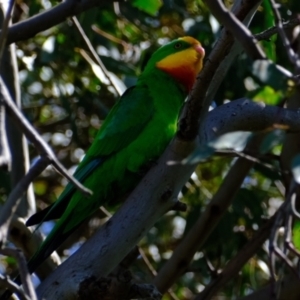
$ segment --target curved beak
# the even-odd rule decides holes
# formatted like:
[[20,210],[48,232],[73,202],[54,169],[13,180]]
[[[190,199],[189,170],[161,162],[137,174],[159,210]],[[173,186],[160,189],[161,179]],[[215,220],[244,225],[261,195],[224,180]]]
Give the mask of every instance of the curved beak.
[[194,48],[197,52],[198,54],[199,52],[200,56],[204,57],[205,55],[205,51],[203,47],[202,48],[201,44],[196,44],[195,43]]

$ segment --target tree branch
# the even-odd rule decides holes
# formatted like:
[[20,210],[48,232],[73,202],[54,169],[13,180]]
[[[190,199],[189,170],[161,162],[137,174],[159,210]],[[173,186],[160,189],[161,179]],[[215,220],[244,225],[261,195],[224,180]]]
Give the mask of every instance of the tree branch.
[[[243,180],[252,166],[254,162],[240,158],[232,167],[223,182],[218,191],[208,205],[205,211],[199,218],[197,222],[189,232],[174,252],[172,256],[159,272],[154,281],[160,292],[166,291],[185,270],[192,259],[196,251],[201,247],[226,211]],[[240,99],[221,106],[209,112],[200,140],[207,142],[216,137],[227,132],[240,130],[251,131],[260,131],[271,127],[275,124],[286,125],[296,131],[300,131],[299,110],[289,110],[254,102],[249,99]],[[232,274],[230,274],[227,280],[231,278]]]
[[76,17],[72,17],[72,20],[77,29],[84,41],[87,47],[91,53],[94,60],[95,60],[105,76],[109,83],[115,90],[118,95],[121,96],[123,92],[120,89],[114,82],[108,71],[103,63],[101,59],[98,55],[90,41],[84,31],[81,25]]
[[[230,66],[240,51],[238,46],[234,43],[234,38],[228,31],[224,29],[214,48],[207,59],[203,68],[199,75],[191,93],[184,111],[183,117],[180,119],[179,126],[178,137],[184,140],[192,140],[196,138],[199,128],[204,121],[214,95],[225,76]],[[245,23],[249,23],[259,4],[260,0],[253,1],[247,0],[245,1],[238,1],[234,8],[234,12],[237,18],[245,21]]]
[[[43,241],[45,239],[40,232],[28,227],[23,223],[25,223],[24,219],[15,215],[11,221],[9,229],[9,239],[17,248],[21,248],[26,258],[31,258],[34,254]],[[49,258],[42,264],[36,269],[35,273],[41,281],[49,275],[61,262],[60,258],[56,252],[53,252]]]
[[200,215],[197,221],[173,253],[172,257],[167,262],[159,272],[157,276],[155,277],[154,282],[160,292],[164,292],[171,287],[178,277],[182,275],[192,260],[195,254],[204,243],[223,216],[226,212],[232,201],[235,195],[239,189],[244,179],[253,165],[253,163],[241,158],[236,161],[229,171],[218,191],[214,196],[207,206],[204,213]]
[[23,254],[20,250],[16,249],[4,248],[5,249],[0,249],[0,252],[2,255],[14,257],[17,261],[19,267],[20,275],[24,291],[25,291],[26,295],[28,295],[30,300],[37,300],[37,299],[33,285],[31,279],[30,274],[27,267],[26,260]]
[[[0,64],[2,60],[2,57],[4,50],[7,38],[7,33],[8,27],[11,17],[12,12],[14,5],[14,0],[10,0],[9,3],[7,11],[6,10],[6,15],[3,21],[2,27],[0,35]],[[1,64],[0,65],[0,71],[1,69]],[[0,9],[3,10],[3,7]],[[2,3],[1,6],[3,6]]]
[[299,75],[298,73],[300,72],[300,61],[298,56],[294,51],[292,48],[288,39],[283,28],[283,23],[279,12],[277,8],[277,5],[274,0],[269,0],[271,5],[276,22],[277,29],[282,41],[288,55],[288,57],[291,63],[295,66],[296,70],[296,74]]
[[[174,205],[178,192],[194,170],[195,166],[191,165],[181,165],[179,164],[171,166],[166,164],[170,161],[179,161],[186,157],[194,148],[193,144],[175,139],[168,148],[159,161],[157,165],[153,167],[123,205],[105,225],[100,228],[94,236],[90,239],[73,255],[61,265],[39,286],[38,291],[39,296],[47,298],[70,297],[75,294],[83,280],[91,276],[100,277],[105,277],[112,271],[132,248],[162,215]],[[253,108],[265,110],[256,117],[256,122],[262,126],[261,130],[266,128],[266,124],[263,124],[269,108],[273,116],[273,122],[277,121],[277,114],[275,112],[274,107],[261,105],[253,102]],[[207,118],[207,123],[211,125],[214,119],[224,117],[224,111],[231,110],[230,105],[237,109],[243,100],[239,100],[239,105],[233,101],[227,104],[228,107],[218,109],[210,112]],[[290,111],[280,118],[281,122],[285,123],[285,117],[288,118],[287,123],[298,120],[297,126],[300,130],[300,122],[299,118],[295,118],[297,111]],[[235,127],[230,122],[236,124],[235,118],[230,118],[226,122],[227,129]],[[162,200],[164,195],[171,190],[171,195],[167,200]],[[59,283],[54,291],[52,287],[55,282]],[[271,122],[271,118],[267,120],[267,126]],[[213,130],[208,137],[213,138]],[[242,177],[240,171],[235,173]],[[253,163],[245,162],[245,166]],[[218,129],[215,134],[221,134]],[[246,167],[244,167],[243,172],[247,172]],[[90,249],[97,249],[97,251],[90,251]],[[247,130],[246,123],[244,129]],[[214,215],[217,219],[218,214]],[[282,108],[277,110],[286,110]],[[227,184],[233,184],[231,181]],[[134,221],[135,226],[132,225]]]
[[[269,40],[270,37],[275,34],[278,34],[278,27],[276,26],[274,26],[264,31],[254,35],[255,37],[258,41],[263,40]],[[293,28],[298,25],[300,25],[300,18],[298,17],[293,19],[292,19],[283,23],[282,25],[284,30]]]
[[261,102],[255,102],[247,98],[242,98],[225,104],[210,111],[207,119],[200,133],[200,139],[206,143],[216,137],[225,133],[235,131],[261,131],[279,125],[283,125],[288,132],[300,132],[300,111],[295,109],[287,109],[279,107],[266,105]]
[[[277,281],[275,285],[275,290],[280,292],[278,293],[280,294],[276,295],[278,300],[279,299],[298,300],[300,297],[299,278],[293,275],[294,274],[290,274],[286,276],[281,280]],[[261,300],[270,299],[271,292],[272,288],[271,285],[269,285],[257,291],[256,291],[249,295],[245,297],[241,298],[241,300]]]
[[4,242],[6,239],[9,225],[18,206],[21,200],[22,196],[32,182],[34,178],[35,178],[46,168],[49,163],[46,159],[41,158],[33,166],[29,171],[19,182],[13,189],[1,210],[0,219],[0,241]]
[[[51,295],[55,298],[61,296],[65,297],[74,295],[78,289],[80,282],[92,274],[97,277],[106,276],[121,260],[151,226],[168,208],[170,209],[174,203],[173,197],[176,197],[178,192],[185,181],[190,175],[194,169],[194,166],[177,166],[166,166],[166,163],[176,157],[184,158],[194,147],[193,143],[179,139],[175,139],[164,154],[157,166],[150,170],[150,171],[118,212],[112,218],[108,223],[104,226],[77,252],[64,263],[42,283],[38,290],[40,296],[47,297]],[[166,191],[166,188],[171,191],[172,197],[162,203],[159,200]],[[58,281],[59,287],[55,292],[51,289],[53,283]],[[100,249],[95,253],[90,253],[89,249]],[[222,55],[219,55],[217,62],[222,60]],[[215,68],[210,70],[213,77]],[[195,94],[196,95],[204,98],[204,94]],[[131,226],[133,219],[135,224],[134,228]],[[181,178],[178,178],[177,174],[181,174]],[[99,261],[99,253],[102,257]]]
[[[11,169],[11,156],[9,150],[7,136],[5,128],[5,118],[6,120],[5,111],[5,107],[3,103],[0,103],[0,168],[3,168],[9,170]],[[0,89],[0,95],[2,92],[0,87]]]
[[265,54],[259,45],[256,39],[252,34],[249,29],[245,26],[243,24],[236,16],[226,9],[225,5],[219,0],[207,0],[205,1],[211,12],[216,18],[226,29],[230,31],[233,36],[240,42],[243,47],[244,51],[247,53],[250,58],[254,59],[267,59]]
[[48,29],[64,21],[69,17],[76,15],[93,8],[111,4],[112,2],[108,0],[86,0],[82,1],[66,0],[48,10],[30,18],[26,20],[11,26],[8,31],[7,38],[7,44],[13,43],[31,38],[38,33]]
[[[83,246],[52,273],[39,287],[37,292],[39,297],[52,298],[58,299],[59,297],[72,299],[76,294],[80,284],[84,279],[91,276],[104,277],[108,275],[161,216],[173,207],[182,186],[189,177],[195,166],[181,166],[177,165],[171,166],[167,166],[167,161],[181,159],[190,153],[193,148],[193,144],[180,141],[174,140],[162,156],[157,165],[152,168],[133,192],[130,197],[105,225],[100,228],[95,235],[90,238]],[[54,282],[60,283],[53,289]],[[97,251],[90,251],[90,249],[97,249]]]
[[1,100],[5,105],[7,109],[11,116],[21,129],[29,140],[34,144],[36,148],[44,158],[45,158],[61,173],[70,181],[74,184],[74,186],[82,192],[86,196],[90,195],[91,191],[83,186],[77,179],[70,175],[66,169],[63,166],[57,159],[52,150],[49,146],[36,131],[32,126],[22,114],[13,101],[6,87],[1,78],[0,79],[0,85],[3,92],[2,94],[3,96]]
[[257,251],[268,237],[269,237],[276,215],[275,215],[263,225],[252,239],[248,241],[244,247],[238,253],[235,257],[230,260],[224,269],[217,278],[210,283],[194,300],[200,300],[209,299],[223,286],[228,282],[234,278],[245,264]]
[[17,294],[20,300],[31,300],[24,292],[22,288],[17,284],[8,278],[0,274],[0,287],[4,287],[11,290],[12,291],[16,294]]
[[[29,168],[29,158],[28,143],[23,134],[13,122],[11,118],[7,114],[7,109],[5,109],[5,126],[3,134],[7,135],[8,142],[11,159],[11,172],[5,176],[10,177],[11,186],[14,187],[26,173]],[[15,45],[6,46],[3,41],[4,50],[3,48],[3,54],[1,62],[1,69],[0,74],[9,94],[17,107],[21,108],[21,100],[16,52]],[[16,214],[21,217],[25,218],[29,215],[35,212],[35,199],[32,186],[29,186],[28,190],[23,196],[18,209],[17,208]],[[9,15],[8,11],[5,15]],[[5,108],[3,101],[2,104]]]

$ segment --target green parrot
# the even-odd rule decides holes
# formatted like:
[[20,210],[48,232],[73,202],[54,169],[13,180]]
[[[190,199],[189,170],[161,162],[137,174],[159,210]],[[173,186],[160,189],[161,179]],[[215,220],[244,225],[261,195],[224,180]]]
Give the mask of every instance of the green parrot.
[[193,38],[188,36],[174,40],[158,49],[149,60],[143,72],[139,77],[135,86],[128,89],[121,97],[110,112],[100,129],[82,161],[79,165],[74,175],[77,179],[94,193],[89,197],[85,197],[70,182],[66,187],[56,202],[44,210],[30,217],[26,224],[29,226],[53,219],[59,219],[38,250],[28,262],[28,268],[31,273],[75,230],[102,205],[107,204],[112,201],[131,191],[137,185],[141,178],[141,172],[149,163],[160,156],[177,131],[177,121],[184,102],[195,81],[197,75],[202,68],[205,52],[200,43]]

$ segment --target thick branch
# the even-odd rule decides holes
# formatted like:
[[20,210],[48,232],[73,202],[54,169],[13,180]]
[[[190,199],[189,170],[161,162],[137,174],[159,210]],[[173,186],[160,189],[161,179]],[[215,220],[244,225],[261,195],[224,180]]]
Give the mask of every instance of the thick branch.
[[[215,227],[227,209],[231,202],[235,193],[239,188],[244,178],[254,163],[240,158],[237,161],[230,170],[218,191],[208,205],[206,210],[199,218],[197,222],[190,231],[174,252],[172,257],[159,272],[154,282],[161,292],[166,291],[185,270],[195,254],[206,240],[210,233]],[[252,131],[259,130],[261,131],[267,128],[271,128],[275,124],[286,125],[296,131],[300,131],[299,111],[285,109],[254,102],[248,99],[240,99],[221,106],[210,112],[207,118],[203,131],[201,141],[209,141],[219,135],[230,131],[243,130]]]
[[[151,227],[167,210],[172,208],[178,192],[194,170],[195,166],[189,165],[180,165],[166,166],[168,161],[177,161],[182,159],[188,155],[193,149],[193,144],[185,142],[181,140],[175,140],[169,147],[156,166],[149,172],[122,207],[104,226],[73,255],[64,263],[60,266],[42,283],[38,290],[39,295],[44,297],[57,298],[62,295],[65,297],[74,295],[78,289],[81,281],[91,276],[101,277],[107,276]],[[279,115],[275,113],[274,108],[251,102],[249,106],[253,105],[259,111],[263,106],[264,113],[258,114],[255,120],[264,130],[271,122],[271,118],[267,119],[267,124],[264,124],[265,116],[268,115],[268,108],[273,118],[273,124]],[[230,106],[234,106],[235,110],[238,106],[233,100],[227,107],[210,112],[207,119],[207,124],[212,124],[214,120],[219,119],[224,115],[224,111],[231,110]],[[284,113],[281,119],[282,124],[289,123],[298,119],[293,115],[288,115],[298,112],[281,109]],[[226,128],[234,128],[235,119],[230,117]],[[55,282],[60,283],[54,291],[52,287]],[[162,200],[165,194],[170,196],[166,200]],[[213,138],[214,131],[209,134],[209,138]],[[298,128],[300,129],[300,121],[298,121]],[[215,133],[217,136],[221,131],[217,131]],[[246,127],[246,122],[244,130],[251,129]],[[90,249],[95,249],[95,251],[90,251]],[[238,100],[241,104],[242,100]]]
[[192,260],[196,252],[204,243],[223,216],[226,212],[236,193],[239,189],[245,177],[251,168],[253,163],[240,158],[236,162],[232,167],[223,182],[218,191],[207,206],[205,212],[200,216],[195,224],[184,239],[176,249],[172,256],[159,272],[154,281],[154,283],[160,292],[164,292],[171,287],[178,277],[182,275]]
[[206,121],[200,133],[200,139],[207,142],[218,136],[228,132],[237,131],[260,131],[280,125],[285,125],[289,132],[300,132],[300,110],[286,109],[279,107],[266,105],[261,102],[255,102],[250,99],[242,98],[220,106],[210,112]]
[[[7,38],[7,32],[9,24],[11,17],[12,12],[14,5],[14,0],[10,0],[9,3],[6,13],[6,15],[2,23],[2,29],[0,35],[0,66],[1,66],[2,56],[4,51]],[[2,4],[0,4],[1,5],[1,9],[2,11],[3,9]],[[2,15],[1,17],[1,22],[2,20]],[[1,15],[3,12],[1,11]],[[0,68],[1,70],[1,67]]]
[[[154,281],[160,292],[165,292],[185,270],[196,252],[203,244],[220,219],[226,211],[235,193],[238,189],[252,166],[253,162],[239,158],[230,170],[218,191],[208,205],[205,211],[199,218],[197,222],[174,252],[172,258],[162,267]],[[244,130],[251,131],[263,130],[267,128],[271,128],[275,124],[285,125],[294,131],[300,131],[299,110],[289,110],[254,102],[248,99],[240,99],[221,106],[215,109],[209,113],[200,139],[203,142],[207,142],[219,135],[223,134],[230,131]],[[218,284],[222,284],[225,280],[229,281],[234,271],[239,272],[237,266],[242,267],[234,263],[234,269],[230,266],[229,276],[218,278]],[[247,255],[246,261],[249,259]]]
[[28,39],[34,36],[38,33],[42,31],[46,30],[64,21],[69,17],[79,14],[87,10],[97,7],[100,7],[112,3],[111,1],[107,0],[83,0],[81,1],[67,0],[62,2],[54,7],[44,12],[11,26],[8,31],[7,38],[7,44],[15,43],[15,42]]
[[182,186],[189,177],[195,166],[183,166],[179,165],[167,166],[167,162],[171,160],[177,160],[189,154],[194,149],[193,144],[185,142],[174,140],[161,158],[156,166],[151,169],[131,195],[131,196],[106,224],[73,255],[54,271],[39,287],[37,292],[40,298],[55,299],[74,299],[78,290],[80,283],[85,279],[91,276],[102,277],[107,276],[163,214],[171,209]]

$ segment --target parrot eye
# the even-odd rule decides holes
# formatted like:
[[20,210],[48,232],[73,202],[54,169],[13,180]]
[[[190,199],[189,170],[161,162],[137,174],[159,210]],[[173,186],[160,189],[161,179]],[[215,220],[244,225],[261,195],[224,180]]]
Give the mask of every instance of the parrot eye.
[[180,43],[176,43],[174,46],[175,49],[177,49],[181,48],[182,44]]

